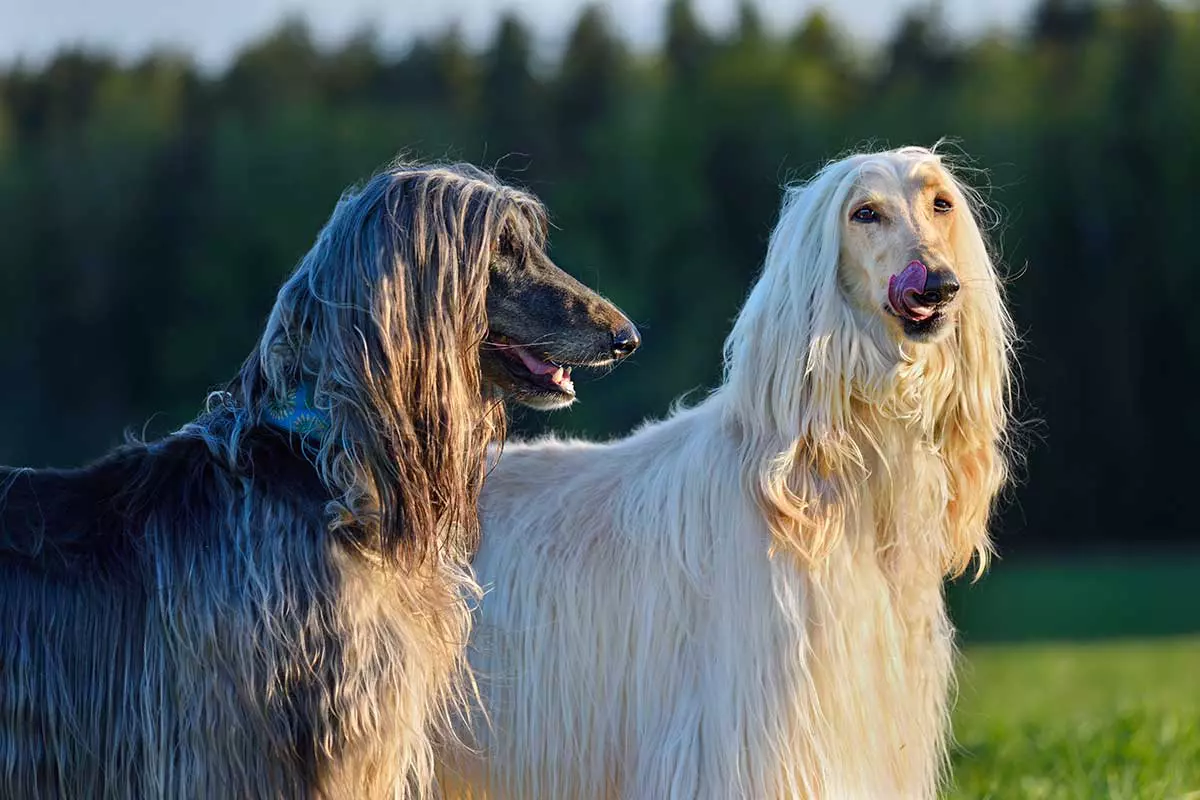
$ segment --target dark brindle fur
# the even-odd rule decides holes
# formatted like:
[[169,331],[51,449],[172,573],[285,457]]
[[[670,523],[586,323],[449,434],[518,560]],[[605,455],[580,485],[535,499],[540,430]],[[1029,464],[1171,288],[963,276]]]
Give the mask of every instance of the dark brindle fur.
[[[391,168],[342,200],[311,250],[281,290],[261,341],[227,391],[213,395],[201,417],[160,442],[128,444],[82,470],[0,469],[0,797],[371,797],[420,795],[431,783],[430,733],[470,684],[462,665],[474,584],[464,566],[477,538],[476,506],[488,444],[503,434],[503,413],[496,390],[543,408],[571,401],[503,351],[519,344],[543,362],[600,364],[628,352],[637,332],[614,307],[557,269],[545,254],[545,216],[536,200],[470,167],[400,167]],[[314,405],[329,416],[329,431],[315,441],[265,425],[263,413],[300,382],[314,387]]]

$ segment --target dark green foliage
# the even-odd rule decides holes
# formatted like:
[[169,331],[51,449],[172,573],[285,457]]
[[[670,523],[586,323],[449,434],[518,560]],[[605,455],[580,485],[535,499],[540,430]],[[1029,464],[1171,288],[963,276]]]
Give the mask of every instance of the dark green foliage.
[[1003,526],[1002,552],[1082,548],[1101,541],[1187,540],[1198,530],[1190,505],[1200,427],[1193,405],[1200,380],[1200,325],[1192,308],[1200,291],[1192,196],[1200,180],[1200,16],[1191,6],[1132,0],[1122,5],[1044,0],[1020,35],[966,42],[950,38],[934,10],[910,16],[878,53],[856,52],[825,16],[813,15],[792,31],[774,30],[746,3],[727,35],[706,30],[686,0],[669,3],[661,54],[631,52],[599,7],[583,11],[556,62],[546,64],[520,19],[507,17],[481,52],[471,52],[454,30],[398,53],[383,48],[367,31],[334,48],[318,46],[304,22],[290,21],[240,55],[223,75],[202,74],[185,58],[163,53],[132,65],[89,53],[65,52],[40,69],[11,68],[0,82],[0,463],[63,464],[90,458],[115,442],[124,426],[165,432],[195,414],[208,390],[224,383],[251,347],[281,280],[308,246],[341,190],[401,152],[417,157],[474,160],[539,193],[554,213],[553,252],[560,265],[613,298],[641,324],[646,344],[633,361],[602,381],[579,380],[582,404],[550,419],[524,413],[517,429],[557,428],[604,436],[624,431],[684,393],[718,381],[720,344],[762,257],[784,181],[809,175],[823,161],[862,145],[928,144],[950,136],[988,172],[970,175],[1002,213],[996,242],[1011,273],[1014,311],[1025,338],[1023,417],[1044,420],[1031,430],[1028,467]]
[[1200,609],[1194,588],[1200,572],[1200,552],[1182,549],[1169,555],[1141,553],[1136,555],[1094,554],[1071,558],[1037,558],[1015,563],[1002,561],[979,582],[958,581],[949,592],[950,609],[962,639],[969,643],[1075,639],[1096,640],[1138,636],[1168,636],[1200,632]]

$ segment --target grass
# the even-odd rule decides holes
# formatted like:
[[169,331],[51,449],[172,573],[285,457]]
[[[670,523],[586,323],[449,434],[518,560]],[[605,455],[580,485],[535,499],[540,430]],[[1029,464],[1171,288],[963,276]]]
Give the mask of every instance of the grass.
[[1200,800],[1200,636],[1149,641],[1040,645],[981,645],[970,647],[960,671],[959,703],[954,724],[958,746],[954,754],[954,799],[1085,800],[1108,798],[1115,800]]

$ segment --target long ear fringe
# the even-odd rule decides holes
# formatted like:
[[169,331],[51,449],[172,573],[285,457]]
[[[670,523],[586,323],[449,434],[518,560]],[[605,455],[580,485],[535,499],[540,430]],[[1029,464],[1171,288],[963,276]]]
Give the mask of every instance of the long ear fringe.
[[283,395],[301,379],[315,383],[315,405],[330,414],[331,425],[313,459],[331,493],[331,527],[342,528],[367,556],[416,566],[434,552],[448,552],[461,559],[476,545],[479,533],[476,506],[484,475],[487,445],[504,434],[503,405],[484,400],[477,348],[486,334],[486,291],[492,246],[506,228],[543,247],[546,215],[536,200],[469,166],[421,167],[399,164],[374,177],[361,189],[344,196],[314,245],[280,292],[257,352],[242,370],[240,400],[252,409]]
[[721,391],[729,404],[729,414],[743,430],[742,454],[744,473],[752,478],[748,489],[758,501],[775,540],[811,567],[817,567],[839,540],[846,499],[852,496],[841,485],[863,461],[852,437],[852,379],[865,352],[855,341],[855,323],[838,290],[841,204],[854,181],[853,162],[838,162],[827,167],[805,186],[788,188],[762,271],[725,345],[726,381]]
[[764,459],[749,474],[756,477],[757,483],[751,487],[752,496],[756,497],[772,536],[772,554],[781,550],[797,558],[803,567],[812,570],[819,570],[841,538],[848,505],[853,502],[853,494],[846,485],[846,471],[821,462],[826,458],[820,448],[795,447],[791,452]]
[[977,221],[981,211],[977,195],[955,182],[972,214],[962,216],[954,246],[960,263],[966,264],[974,278],[966,291],[955,338],[949,343],[950,353],[956,361],[956,375],[940,426],[943,440],[941,445],[951,482],[945,572],[956,577],[966,572],[973,558],[977,564],[975,579],[983,574],[993,552],[988,530],[995,498],[1008,477],[1009,433],[1013,387],[1011,364],[1016,339],[1015,328],[1004,301],[1003,287]]

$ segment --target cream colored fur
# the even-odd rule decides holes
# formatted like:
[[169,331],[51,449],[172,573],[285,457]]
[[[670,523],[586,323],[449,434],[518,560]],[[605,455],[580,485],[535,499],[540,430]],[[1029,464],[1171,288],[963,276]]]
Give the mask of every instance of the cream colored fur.
[[[909,149],[853,156],[829,165],[805,186],[789,188],[763,269],[726,343],[726,380],[706,401],[609,444],[548,440],[507,447],[480,500],[484,543],[473,564],[485,589],[471,654],[485,703],[471,722],[474,749],[447,746],[439,772],[446,797],[524,799],[933,798],[945,774],[954,647],[942,592],[943,578],[988,555],[987,521],[993,500],[1004,480],[1012,332],[997,278],[966,193],[931,150]],[[953,268],[963,285],[940,335],[913,342],[884,307],[888,278],[913,258]],[[860,227],[850,216],[865,203],[884,216],[877,230]],[[930,205],[938,196],[953,202],[953,212],[935,214]]]

